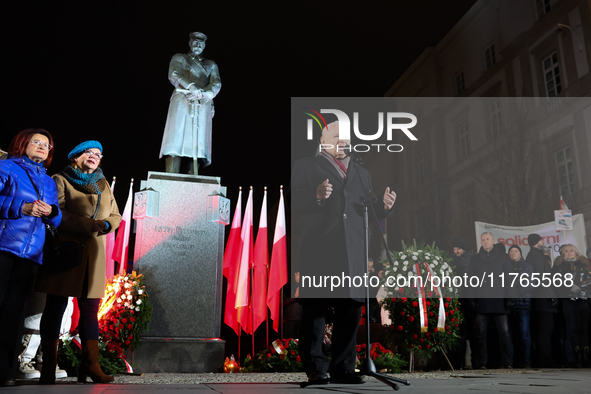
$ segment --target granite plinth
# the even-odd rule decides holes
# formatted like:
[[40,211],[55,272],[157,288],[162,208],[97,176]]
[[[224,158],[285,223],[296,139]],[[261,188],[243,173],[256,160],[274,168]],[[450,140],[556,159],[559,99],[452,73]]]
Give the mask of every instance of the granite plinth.
[[174,371],[176,373],[188,373],[219,372],[223,366],[225,341],[190,338],[162,338],[144,337],[142,340],[142,346],[133,353],[134,372],[141,373],[161,373]]
[[[216,349],[221,346],[222,352],[215,356],[216,369],[197,369],[193,366],[183,366],[181,361],[186,357],[191,360],[200,358],[202,354],[215,355],[211,351],[202,349],[204,339],[220,337],[222,290],[222,275],[224,232],[224,225],[207,221],[207,196],[219,193],[225,194],[225,187],[221,186],[219,178],[154,172],[148,172],[148,179],[141,182],[141,188],[157,191],[159,197],[157,217],[149,217],[141,213],[146,211],[134,203],[134,218],[137,222],[134,266],[145,278],[146,289],[153,307],[153,314],[148,333],[144,333],[155,341],[144,341],[144,345],[134,355],[134,362],[143,369],[154,365],[153,357],[162,360],[159,368],[159,372],[190,372],[201,372],[217,370],[223,363],[223,343],[216,342]],[[177,340],[189,341],[186,355],[182,354],[182,347]],[[204,368],[206,363],[199,361]]]

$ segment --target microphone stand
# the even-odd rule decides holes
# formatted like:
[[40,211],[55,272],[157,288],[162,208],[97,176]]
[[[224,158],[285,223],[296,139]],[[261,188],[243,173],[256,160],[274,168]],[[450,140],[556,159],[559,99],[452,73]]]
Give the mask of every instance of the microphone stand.
[[[371,376],[398,391],[399,389],[398,383],[410,386],[410,381],[397,378],[377,372],[375,365],[370,356],[371,346],[369,308],[369,286],[366,286],[366,293],[365,305],[366,317],[366,354],[360,369],[359,376]],[[369,277],[369,246],[370,234],[369,225],[368,206],[372,216],[372,222],[379,227],[379,222],[373,206],[371,203],[370,190],[365,187],[358,170],[356,172],[359,181],[363,189],[365,197],[363,203],[364,221],[363,223],[365,235],[365,247],[366,277]],[[393,266],[393,261],[388,249],[385,239],[380,231],[380,238],[385,249],[388,260],[391,266]],[[361,160],[360,156],[348,154],[354,166],[362,166]]]

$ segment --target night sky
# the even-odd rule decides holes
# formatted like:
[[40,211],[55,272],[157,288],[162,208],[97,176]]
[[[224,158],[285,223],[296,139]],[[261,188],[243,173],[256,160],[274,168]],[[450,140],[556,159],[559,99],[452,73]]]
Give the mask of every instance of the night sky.
[[201,175],[220,176],[234,207],[239,186],[255,186],[255,226],[257,221],[263,186],[269,186],[269,207],[277,201],[279,185],[290,183],[289,97],[322,96],[370,97],[382,95],[429,44],[434,46],[471,6],[475,0],[447,1],[383,1],[355,3],[355,7],[346,7],[343,2],[329,1],[265,2],[265,6],[247,2],[207,2],[187,1],[149,2],[130,1],[90,3],[28,2],[3,10],[3,110],[0,148],[6,149],[14,134],[27,127],[41,127],[51,132],[55,141],[54,162],[48,173],[58,173],[67,163],[66,154],[80,142],[95,138],[103,144],[105,157],[102,166],[107,179],[117,176],[115,196],[122,211],[126,201],[130,178],[135,178],[134,192],[139,190],[139,180],[146,179],[148,171],[164,171],[164,161],[158,158],[169,101],[173,88],[167,78],[168,63],[175,53],[188,51],[188,33],[199,30],[209,36],[203,56],[215,61],[221,70],[222,90],[214,100],[216,112],[213,122],[213,148],[212,165],[202,170]]

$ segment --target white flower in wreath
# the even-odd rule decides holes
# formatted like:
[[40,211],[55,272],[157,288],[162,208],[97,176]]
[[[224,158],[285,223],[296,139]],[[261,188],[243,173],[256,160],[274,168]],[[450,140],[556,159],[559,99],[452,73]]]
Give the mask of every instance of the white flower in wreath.
[[143,302],[141,300],[137,300],[136,304],[137,302],[137,305],[139,305]]
[[412,256],[412,259],[416,261],[418,259],[417,256]]
[[437,260],[433,260],[432,262],[435,266],[436,265],[438,264]]
[[408,261],[404,261],[403,264],[406,265],[410,263]]
[[130,308],[132,306],[127,302],[123,305],[127,308]]
[[426,257],[430,257],[430,254],[429,253],[425,253],[425,254]]
[[131,286],[130,283],[125,283],[124,287],[127,288],[129,288]]
[[125,294],[121,295],[120,299],[121,298],[123,300],[125,300],[127,296]]
[[435,265],[433,264],[429,264],[429,265],[433,270],[435,267]]
[[417,252],[421,253],[424,251],[420,250]]
[[139,295],[143,294],[143,290],[141,289],[137,291],[138,295]]
[[117,301],[117,303],[120,303],[118,304],[122,303],[122,300],[118,298]]
[[387,276],[391,273],[389,272],[391,271],[387,270],[385,272],[384,270],[384,275]]
[[417,252],[413,252],[413,253],[414,256],[418,256],[418,253]]
[[[393,268],[393,272],[395,272],[399,269],[396,267],[395,267]],[[387,275],[389,273],[388,271]]]
[[401,258],[401,259],[405,259],[407,256],[406,255],[402,255]]
[[129,300],[133,299],[133,296],[132,295],[128,295],[127,298]]
[[137,307],[136,306],[135,311],[139,312],[141,310],[139,309],[141,308]]
[[399,265],[398,261],[396,261],[392,264],[395,266],[398,266]]
[[402,269],[404,270],[402,271],[407,271],[408,270],[408,266],[406,265],[404,265]]

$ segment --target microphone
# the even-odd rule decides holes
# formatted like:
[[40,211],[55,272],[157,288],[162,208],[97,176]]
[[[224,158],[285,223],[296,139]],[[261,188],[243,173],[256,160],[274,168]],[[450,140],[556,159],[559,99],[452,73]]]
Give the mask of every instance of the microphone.
[[345,154],[348,157],[356,163],[361,164],[362,159],[360,154],[359,153],[354,151],[351,145],[346,145],[341,149]]

